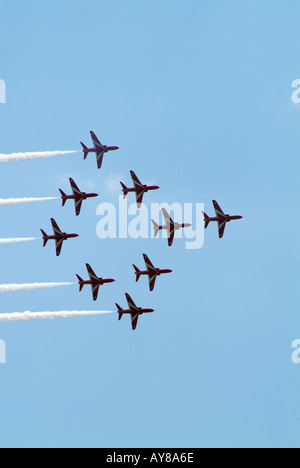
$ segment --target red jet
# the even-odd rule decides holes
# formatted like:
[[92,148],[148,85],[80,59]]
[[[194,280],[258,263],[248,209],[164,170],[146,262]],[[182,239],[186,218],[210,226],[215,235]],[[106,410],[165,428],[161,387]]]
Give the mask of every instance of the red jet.
[[85,144],[81,142],[82,147],[83,147],[84,158],[85,160],[90,152],[94,152],[96,155],[98,169],[100,169],[102,165],[103,159],[104,154],[108,152],[109,151],[117,150],[120,148],[117,146],[110,146],[102,145],[98,138],[96,137],[95,133],[91,131],[90,133],[91,135],[94,146],[93,148],[88,148]]
[[173,242],[175,234],[176,231],[182,228],[193,226],[191,224],[187,223],[178,223],[173,221],[165,209],[163,208],[162,210],[166,225],[163,225],[159,226],[153,219],[152,221],[154,228],[154,236],[156,237],[160,229],[161,230],[167,230],[168,234],[168,245],[171,246]]
[[45,247],[49,239],[50,240],[55,240],[56,244],[56,256],[59,256],[61,252],[62,246],[64,241],[70,238],[74,238],[80,236],[77,234],[71,234],[63,233],[58,226],[56,222],[53,218],[51,218],[52,228],[53,226],[54,235],[50,235],[48,236],[42,229],[41,231],[43,235],[43,241],[44,239],[43,247]]
[[205,213],[203,212],[204,217],[205,221],[205,229],[207,228],[210,222],[214,221],[218,223],[218,226],[219,238],[223,237],[226,225],[226,223],[230,222],[232,220],[236,220],[241,219],[244,217],[239,215],[234,215],[224,214],[224,213],[218,204],[215,200],[213,200],[214,210],[215,208],[216,217],[210,217]]
[[78,275],[76,275],[79,281],[78,283],[79,285],[79,291],[82,291],[84,285],[91,285],[92,289],[93,296],[93,300],[96,301],[98,297],[99,287],[104,284],[109,283],[115,282],[115,279],[97,277],[97,276],[89,264],[85,264],[90,278],[90,280],[84,280]]
[[80,213],[83,201],[89,198],[96,197],[99,195],[96,193],[91,193],[81,192],[76,184],[72,178],[69,179],[73,193],[73,195],[66,195],[60,188],[59,190],[61,194],[62,201],[62,205],[63,207],[68,199],[73,199],[75,203],[75,209],[76,215],[77,217]]
[[124,313],[127,314],[131,314],[131,317],[132,329],[135,330],[137,326],[139,316],[145,313],[150,313],[154,312],[154,309],[145,308],[137,307],[129,295],[130,294],[125,294],[128,304],[129,309],[123,309],[117,304],[116,304],[118,315],[119,313],[119,319],[120,321]]
[[141,275],[147,275],[149,279],[149,285],[150,291],[154,291],[155,282],[158,275],[170,273],[173,271],[170,269],[165,269],[155,268],[151,262],[146,254],[143,254],[144,259],[147,270],[142,271],[140,270],[134,265],[133,266],[135,270],[136,279],[136,283],[138,281]]
[[136,199],[138,208],[140,208],[142,203],[143,197],[145,193],[152,190],[156,190],[160,188],[159,186],[149,186],[142,184],[136,175],[133,171],[130,171],[130,172],[134,186],[135,187],[129,188],[127,188],[125,184],[121,182],[120,183],[122,187],[123,194],[125,199],[128,193],[131,192],[135,192],[136,194]]

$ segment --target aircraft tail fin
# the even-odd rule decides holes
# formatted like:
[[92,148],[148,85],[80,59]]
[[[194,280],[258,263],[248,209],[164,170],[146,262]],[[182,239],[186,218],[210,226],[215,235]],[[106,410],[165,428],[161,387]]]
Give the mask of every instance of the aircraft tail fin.
[[84,155],[84,159],[86,159],[88,154],[88,150],[87,146],[83,143],[81,142],[82,147],[83,149]]
[[115,304],[118,310],[119,318],[120,321],[123,315],[122,309],[117,303]]
[[79,292],[81,292],[83,288],[84,284],[83,285],[83,280],[80,276],[76,274],[77,278],[78,278],[79,286]]
[[43,238],[44,244],[43,242],[43,247],[45,247],[48,241],[47,235],[41,228],[42,236],[43,234]]
[[124,183],[120,182],[120,184],[121,184],[124,197],[123,198],[125,199],[128,193],[128,189]]
[[62,202],[62,206],[64,206],[66,202],[66,195],[60,188],[59,190],[61,194]]
[[152,221],[154,229],[154,237],[156,237],[159,231],[159,226],[153,219]]
[[133,266],[135,270],[136,277],[136,281],[137,283],[141,275],[141,271],[134,265]]
[[208,227],[210,220],[209,216],[204,212],[202,212],[204,216],[205,224],[205,229]]

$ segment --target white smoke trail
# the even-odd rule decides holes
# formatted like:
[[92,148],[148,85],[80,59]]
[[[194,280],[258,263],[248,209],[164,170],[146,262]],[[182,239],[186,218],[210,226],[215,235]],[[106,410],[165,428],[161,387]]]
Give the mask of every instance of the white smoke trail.
[[0,206],[13,205],[18,204],[29,203],[40,202],[45,201],[58,199],[60,197],[48,197],[38,198],[34,198],[28,197],[30,198],[15,198],[1,199],[0,197]]
[[0,314],[0,321],[24,321],[38,319],[45,319],[64,318],[77,317],[88,316],[92,316],[105,314],[116,313],[113,311],[79,311],[73,310],[75,311],[61,311],[47,312],[48,311],[41,312],[32,312],[28,311],[20,313],[19,312],[13,313],[8,313]]
[[73,154],[77,152],[79,152],[75,150],[71,151],[57,151],[35,152],[16,153],[6,154],[0,154],[0,162],[18,161],[39,158],[44,158],[56,156],[60,155]]
[[39,239],[37,238],[0,238],[0,244],[6,244],[18,242],[25,242]]
[[13,284],[0,284],[0,293],[7,292],[19,291],[36,289],[45,288],[49,288],[63,286],[72,285],[77,283],[63,282],[57,283],[53,282],[51,283],[35,283]]

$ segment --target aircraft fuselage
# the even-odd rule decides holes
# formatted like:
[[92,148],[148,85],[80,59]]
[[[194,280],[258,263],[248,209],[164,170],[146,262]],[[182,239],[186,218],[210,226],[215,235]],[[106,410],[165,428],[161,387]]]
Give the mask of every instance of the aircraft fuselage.
[[[171,273],[173,271],[170,269],[161,269],[157,268],[155,273],[153,272],[156,276],[163,274]],[[136,275],[145,275],[150,276],[153,274],[147,270],[142,270],[138,272],[136,272]]]
[[79,282],[79,284],[84,285],[100,285],[100,286],[104,284],[109,283],[115,282],[115,280],[110,278],[98,278],[98,280],[83,280]]
[[60,239],[66,240],[70,238],[75,238],[80,236],[77,234],[73,234],[61,233],[61,235],[48,235],[43,237],[44,239],[51,240],[62,240]]
[[[190,223],[179,223],[175,222],[174,225],[174,230],[176,231],[180,229],[192,226]],[[162,225],[158,227],[160,228],[158,229],[163,230],[169,230],[169,226],[165,225]]]
[[152,190],[156,190],[160,188],[159,186],[150,186],[144,185],[139,189],[138,189],[135,187],[127,188],[127,192],[137,192],[139,193],[143,191],[143,192],[147,192]]
[[67,200],[71,199],[80,200],[85,200],[89,198],[96,197],[99,195],[96,193],[88,193],[82,192],[81,195],[66,195],[60,198]]
[[229,222],[233,220],[243,219],[243,216],[237,215],[232,215],[226,214],[226,215],[218,217],[210,217],[206,220],[210,222],[216,221],[214,222]]
[[119,311],[120,313],[125,314],[134,314],[139,313],[137,314],[141,315],[145,313],[150,313],[154,312],[154,309],[146,308],[144,308],[138,307],[137,310],[133,309],[123,309]]
[[87,153],[93,152],[95,153],[100,152],[107,153],[105,152],[117,150],[120,148],[117,146],[109,146],[103,145],[103,146],[95,148],[88,148],[85,150],[82,151],[85,152],[89,152]]

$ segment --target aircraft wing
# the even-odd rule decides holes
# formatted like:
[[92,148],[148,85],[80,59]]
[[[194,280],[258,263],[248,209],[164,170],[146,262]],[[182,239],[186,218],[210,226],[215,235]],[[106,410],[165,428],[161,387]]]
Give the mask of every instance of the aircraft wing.
[[150,291],[153,291],[155,284],[155,283],[157,276],[157,271],[150,260],[146,254],[143,254],[144,259],[145,263],[148,273],[149,285]]
[[142,203],[143,199],[144,191],[140,191],[142,192],[136,192],[136,199],[138,207],[140,207],[140,206]]
[[81,192],[76,184],[72,178],[69,179],[70,183],[73,193],[74,196],[81,196],[82,194],[82,192]]
[[86,264],[87,269],[90,279],[92,283],[92,288],[93,300],[96,301],[98,297],[99,289],[100,286],[99,279],[89,264]]
[[225,216],[224,212],[223,212],[218,203],[214,200],[213,199],[213,204],[216,215],[219,218],[221,218]]
[[143,200],[143,196],[145,191],[145,188],[136,175],[133,171],[130,171],[130,172],[134,186],[136,193],[136,200],[138,205],[141,205]]
[[96,301],[98,297],[99,290],[100,284],[96,284],[98,285],[92,285],[93,300]]
[[155,283],[157,276],[157,274],[155,273],[151,274],[153,275],[149,275],[149,287],[150,291],[153,291],[154,289]]
[[170,247],[173,243],[174,238],[175,234],[175,229],[174,222],[165,209],[163,207],[162,212],[163,210],[163,214],[167,228],[168,234],[168,244]]
[[73,200],[75,201],[75,208],[76,216],[78,216],[80,214],[83,200],[81,197],[81,199],[77,199]]
[[172,219],[166,210],[163,208],[162,210],[165,221],[165,222],[167,226],[173,224],[174,226],[174,223]]
[[86,264],[86,267],[91,281],[98,280],[98,277],[97,276],[89,264]]
[[90,132],[93,143],[95,148],[97,149],[98,147],[102,147],[102,144],[101,143],[93,131]]
[[156,272],[156,268],[155,268],[150,260],[146,254],[143,254],[143,256],[147,270],[151,273]]
[[219,238],[222,238],[223,237],[226,225],[226,221],[218,221],[218,226]]
[[96,154],[97,165],[98,169],[101,169],[103,161],[104,152],[102,151],[97,151]]
[[53,218],[51,218],[52,228],[53,226],[54,235],[61,236],[62,234],[62,233],[56,222]]
[[168,243],[169,246],[172,246],[175,234],[174,223],[173,226],[170,230],[169,232]]
[[139,191],[144,189],[144,187],[142,183],[140,181],[136,175],[133,171],[130,171],[130,172],[132,179],[134,185],[137,190],[139,190]]
[[60,255],[63,243],[63,239],[62,238],[60,239],[56,239],[56,256],[59,256]]
[[137,326],[139,315],[139,313],[131,313],[131,317],[132,329],[135,330]]
[[125,295],[127,300],[129,309],[134,313],[138,312],[138,308],[137,307],[132,299],[129,294],[126,293]]

